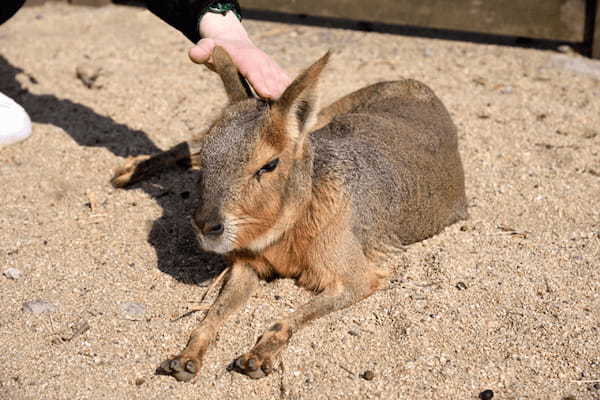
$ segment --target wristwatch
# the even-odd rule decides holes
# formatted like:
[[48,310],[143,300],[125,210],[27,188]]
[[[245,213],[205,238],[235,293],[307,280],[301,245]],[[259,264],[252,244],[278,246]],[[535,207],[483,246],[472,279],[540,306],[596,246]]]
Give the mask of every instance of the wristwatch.
[[224,16],[228,11],[232,11],[240,22],[242,18],[240,11],[238,7],[234,2],[230,1],[217,1],[209,4],[203,11],[200,15],[200,17],[207,13],[215,13],[220,14]]

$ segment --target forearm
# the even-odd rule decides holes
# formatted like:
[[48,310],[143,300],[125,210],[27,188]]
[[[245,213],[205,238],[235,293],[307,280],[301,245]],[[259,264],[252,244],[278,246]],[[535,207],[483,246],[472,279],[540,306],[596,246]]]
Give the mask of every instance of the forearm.
[[250,42],[247,32],[233,12],[228,12],[224,15],[216,13],[207,13],[202,16],[198,24],[200,34],[202,38],[207,38],[225,40],[237,40]]
[[[167,23],[180,31],[190,40],[195,43],[202,39],[198,29],[198,20],[204,10],[212,3],[217,2],[214,0],[145,0],[146,5],[149,10]],[[237,0],[232,0],[237,8],[238,13],[240,9]]]

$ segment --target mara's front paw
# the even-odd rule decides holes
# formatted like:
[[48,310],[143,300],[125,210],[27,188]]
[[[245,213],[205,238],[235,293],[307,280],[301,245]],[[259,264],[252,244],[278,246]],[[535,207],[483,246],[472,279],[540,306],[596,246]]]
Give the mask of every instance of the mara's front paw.
[[140,155],[142,156],[131,157],[121,166],[116,169],[111,180],[112,185],[117,188],[123,188],[143,178],[144,176],[144,167],[139,165],[152,157],[148,155]]
[[177,381],[184,382],[189,381],[197,375],[200,369],[201,361],[188,358],[180,355],[172,359],[167,359],[160,364],[160,370],[164,373],[173,376]]
[[246,375],[254,379],[258,379],[263,378],[272,373],[273,369],[272,362],[270,357],[265,357],[251,352],[243,355],[236,359],[233,364],[233,369],[238,372]]

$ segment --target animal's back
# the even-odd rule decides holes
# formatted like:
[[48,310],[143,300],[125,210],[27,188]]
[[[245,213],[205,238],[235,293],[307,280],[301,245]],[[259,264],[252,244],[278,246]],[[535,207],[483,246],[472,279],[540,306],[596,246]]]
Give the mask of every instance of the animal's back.
[[352,228],[364,247],[395,246],[413,243],[438,233],[446,226],[467,217],[463,169],[458,150],[456,129],[445,107],[428,87],[414,79],[376,84],[349,95],[347,100],[354,104],[328,124],[311,135],[315,151],[315,184],[326,175],[334,174],[352,205]]

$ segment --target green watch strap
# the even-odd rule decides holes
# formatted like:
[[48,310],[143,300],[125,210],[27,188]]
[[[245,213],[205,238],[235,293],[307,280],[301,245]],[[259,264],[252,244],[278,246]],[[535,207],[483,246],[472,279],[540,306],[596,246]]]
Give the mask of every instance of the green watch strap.
[[229,11],[232,11],[239,21],[243,20],[239,11],[234,3],[229,1],[217,1],[219,2],[214,2],[207,6],[200,15],[200,17],[209,12],[224,15]]

